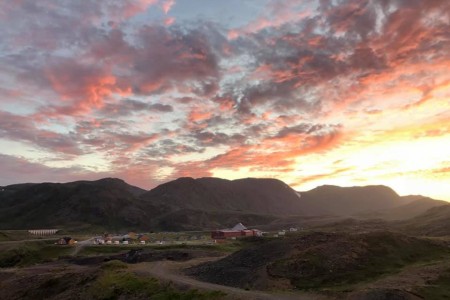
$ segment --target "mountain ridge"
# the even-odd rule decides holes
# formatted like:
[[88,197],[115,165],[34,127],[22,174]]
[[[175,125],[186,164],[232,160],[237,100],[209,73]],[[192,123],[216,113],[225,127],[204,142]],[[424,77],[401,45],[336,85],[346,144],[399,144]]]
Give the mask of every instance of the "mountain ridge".
[[436,200],[420,196],[401,197],[393,190],[387,186],[343,187],[327,185],[303,192],[297,192],[280,180],[268,178],[247,178],[232,180],[210,177],[197,178],[184,177],[164,183],[148,191],[131,185],[119,178],[107,178],[91,181],[84,180],[66,183],[33,183],[17,184],[0,187],[0,228],[7,229],[41,227],[95,226],[110,229],[133,228],[151,230],[193,230],[226,227],[241,219],[251,225],[266,223],[281,217],[292,216],[315,216],[326,215],[345,216],[363,214],[386,214],[386,211],[408,205],[412,216],[416,216],[428,209],[442,203]]

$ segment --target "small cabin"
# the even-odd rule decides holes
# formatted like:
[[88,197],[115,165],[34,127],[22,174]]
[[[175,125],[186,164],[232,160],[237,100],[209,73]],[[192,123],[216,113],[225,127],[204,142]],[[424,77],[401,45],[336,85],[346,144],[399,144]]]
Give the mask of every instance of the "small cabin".
[[76,240],[72,239],[74,238],[68,237],[64,237],[57,240],[58,241],[54,244],[61,245],[72,245],[76,243]]
[[148,242],[150,241],[150,237],[147,235],[139,235],[138,239],[140,242],[145,241],[143,242]]

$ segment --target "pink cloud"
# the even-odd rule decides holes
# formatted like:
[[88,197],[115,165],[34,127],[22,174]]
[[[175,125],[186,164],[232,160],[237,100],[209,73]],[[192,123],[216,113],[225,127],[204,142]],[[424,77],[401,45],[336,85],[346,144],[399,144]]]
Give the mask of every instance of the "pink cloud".
[[167,26],[169,26],[175,23],[175,18],[173,17],[169,17],[164,19],[164,24]]
[[52,89],[59,95],[61,100],[69,104],[71,108],[72,113],[82,112],[87,112],[93,109],[98,109],[104,105],[104,100],[114,94],[125,96],[131,94],[131,89],[127,88],[121,89],[117,82],[117,78],[107,70],[98,67],[80,64],[72,60],[62,60],[54,63],[45,69],[46,76],[50,83]]
[[163,10],[165,14],[169,14],[168,13],[175,4],[175,0],[165,0],[161,5]]

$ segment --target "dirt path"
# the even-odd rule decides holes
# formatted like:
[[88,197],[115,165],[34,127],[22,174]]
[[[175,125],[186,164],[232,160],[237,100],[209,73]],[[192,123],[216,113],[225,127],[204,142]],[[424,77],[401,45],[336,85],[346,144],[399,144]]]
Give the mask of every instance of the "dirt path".
[[331,299],[320,295],[289,293],[269,293],[261,291],[248,291],[237,288],[210,283],[197,280],[181,273],[181,269],[188,267],[188,266],[204,262],[212,259],[210,258],[202,258],[194,261],[184,262],[163,261],[139,263],[130,267],[130,270],[142,275],[149,275],[163,280],[170,281],[178,285],[205,290],[221,291],[227,294],[229,299],[262,300],[322,300]]
[[94,239],[93,237],[83,241],[79,241],[75,246],[73,250],[74,251],[71,251],[70,255],[73,256],[77,255],[83,248],[89,245],[93,245],[92,244],[94,240]]

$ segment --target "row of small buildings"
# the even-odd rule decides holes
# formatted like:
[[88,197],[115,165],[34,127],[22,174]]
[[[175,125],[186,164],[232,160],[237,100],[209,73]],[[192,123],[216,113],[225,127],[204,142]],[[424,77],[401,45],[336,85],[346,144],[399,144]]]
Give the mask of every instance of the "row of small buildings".
[[129,232],[129,233],[122,236],[114,236],[110,234],[104,234],[103,236],[94,238],[94,244],[127,244],[136,244],[134,243],[144,244],[148,243],[150,241],[150,237],[148,235],[142,234],[138,234],[133,232]]
[[[240,237],[257,236],[261,236],[270,234],[257,229],[249,229],[245,227],[242,223],[237,223],[233,228],[225,229],[215,230],[211,232],[211,238],[215,240],[235,239]],[[272,234],[271,236],[276,237],[284,236],[288,232],[297,232],[298,228],[291,227],[287,230],[282,230]]]

